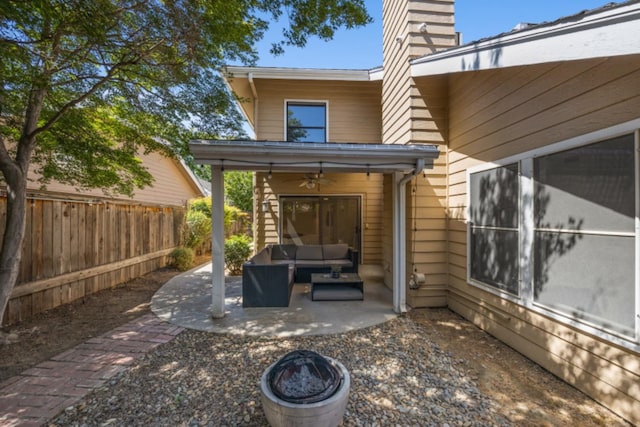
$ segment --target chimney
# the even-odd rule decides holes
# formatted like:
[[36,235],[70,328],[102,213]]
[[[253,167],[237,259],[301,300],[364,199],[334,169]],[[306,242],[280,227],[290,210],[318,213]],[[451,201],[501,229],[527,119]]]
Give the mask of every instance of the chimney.
[[454,26],[454,0],[383,0],[383,57],[384,75],[382,95],[382,131],[384,143],[403,144],[421,142],[438,144],[443,141],[431,141],[432,137],[424,130],[433,124],[423,122],[424,111],[429,109],[423,98],[417,95],[416,85],[410,75],[410,60],[455,46],[457,38]]

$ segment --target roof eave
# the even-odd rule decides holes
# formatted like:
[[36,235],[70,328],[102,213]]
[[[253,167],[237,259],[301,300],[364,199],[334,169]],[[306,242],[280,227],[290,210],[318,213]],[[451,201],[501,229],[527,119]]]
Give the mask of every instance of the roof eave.
[[545,25],[502,35],[489,39],[439,52],[411,61],[411,74],[413,78],[472,71],[476,71],[545,63],[588,59],[627,55],[640,54],[640,47],[635,36],[640,22],[640,2],[605,10],[601,12]]

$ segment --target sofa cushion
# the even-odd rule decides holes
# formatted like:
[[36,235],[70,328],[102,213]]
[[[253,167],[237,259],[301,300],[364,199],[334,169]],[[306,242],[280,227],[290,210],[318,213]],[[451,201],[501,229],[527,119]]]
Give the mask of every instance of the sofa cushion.
[[317,268],[328,267],[328,266],[325,261],[321,260],[296,260],[296,265],[295,263],[296,268]]
[[265,248],[259,252],[250,259],[250,262],[253,264],[266,265],[271,264],[271,254],[269,248]]
[[331,260],[348,259],[348,244],[327,244],[322,246],[323,252],[323,256],[324,260]]
[[276,245],[272,246],[271,253],[271,260],[296,260],[296,252],[297,246],[294,244],[285,244],[283,245]]
[[301,260],[306,260],[323,261],[323,253],[321,245],[302,245],[297,248],[296,253],[296,261]]

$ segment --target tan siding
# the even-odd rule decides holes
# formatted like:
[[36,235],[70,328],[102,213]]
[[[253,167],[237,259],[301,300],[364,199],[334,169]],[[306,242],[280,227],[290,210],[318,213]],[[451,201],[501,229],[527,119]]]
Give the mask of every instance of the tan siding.
[[640,57],[615,58],[461,74],[450,78],[450,107],[449,218],[449,307],[462,315],[632,422],[640,423],[640,389],[640,354],[563,324],[466,283],[466,226],[464,220],[466,205],[466,172],[469,167],[486,162],[494,161],[640,117]]
[[[158,153],[151,153],[140,155],[144,166],[148,169],[154,179],[153,185],[143,189],[136,189],[132,198],[121,195],[113,196],[114,199],[130,203],[134,202],[152,205],[184,206],[189,199],[202,196],[200,191],[184,169],[176,160],[163,156]],[[80,196],[85,198],[92,197],[100,198],[106,195],[99,189],[77,191],[71,186],[52,181],[46,188],[47,192]],[[30,181],[27,188],[31,191],[39,191],[41,185],[34,181],[38,176],[30,170]]]
[[254,108],[254,96],[251,87],[247,78],[239,78],[229,77],[228,81],[240,106],[242,109],[244,114],[252,125],[255,125]]
[[256,173],[257,187],[255,205],[259,207],[266,196],[270,202],[270,208],[268,213],[263,213],[261,209],[255,212],[254,231],[256,249],[279,242],[279,207],[277,195],[298,196],[308,195],[313,196],[337,194],[361,196],[362,218],[363,229],[361,258],[363,263],[370,264],[381,264],[383,253],[382,247],[384,202],[382,191],[382,174],[372,174],[368,177],[364,174],[325,174],[325,178],[334,182],[311,190],[298,186],[305,174],[276,174],[269,180],[265,173]]
[[381,143],[381,124],[380,120],[381,112],[381,82],[302,81],[261,79],[255,81],[259,96],[258,129],[257,139],[262,140],[280,141],[284,139],[285,127],[284,113],[285,109],[285,100],[309,100],[328,101],[328,109],[329,117],[328,121],[329,133],[328,138],[329,142],[350,143]]
[[[383,142],[392,144],[423,143],[443,143],[445,139],[446,125],[443,114],[431,115],[435,111],[447,105],[445,100],[435,100],[430,96],[436,93],[447,95],[439,89],[417,94],[410,72],[409,60],[413,58],[453,46],[455,42],[453,7],[453,1],[432,1],[428,0],[401,2],[386,0],[383,3],[383,58],[385,74],[382,95],[383,99],[382,120]],[[428,27],[428,34],[419,32],[420,23],[426,23]],[[399,36],[403,39],[400,43],[395,39]]]

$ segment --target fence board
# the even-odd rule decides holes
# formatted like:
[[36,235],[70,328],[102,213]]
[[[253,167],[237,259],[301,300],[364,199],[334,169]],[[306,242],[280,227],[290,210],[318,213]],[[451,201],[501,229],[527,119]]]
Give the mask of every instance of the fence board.
[[32,261],[31,257],[32,253],[31,231],[32,215],[31,205],[27,200],[26,211],[25,238],[24,237],[21,257],[22,261],[18,280],[22,282],[31,280],[31,267]]
[[62,221],[61,248],[60,263],[61,273],[68,273],[71,269],[70,261],[71,255],[71,208],[70,203],[64,202],[62,204]]
[[31,255],[31,280],[37,280],[41,278],[43,274],[43,214],[44,208],[43,203],[33,203],[31,208],[32,212],[31,235],[32,248]]

